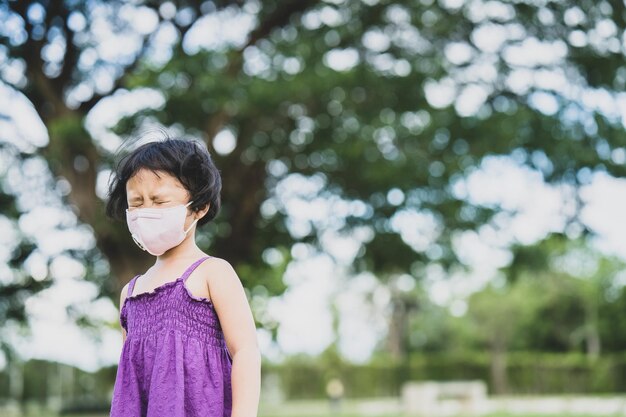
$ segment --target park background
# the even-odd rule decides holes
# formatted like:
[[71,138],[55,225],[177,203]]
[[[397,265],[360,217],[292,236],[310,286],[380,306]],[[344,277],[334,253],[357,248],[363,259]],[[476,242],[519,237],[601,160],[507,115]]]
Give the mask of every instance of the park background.
[[626,243],[626,135],[626,9],[622,1],[441,0],[91,1],[72,0],[11,1],[0,6],[0,399],[23,414],[42,408],[89,411],[107,406],[121,349],[119,289],[152,261],[132,243],[125,224],[106,219],[103,208],[115,152],[128,141],[167,134],[205,141],[223,177],[222,208],[214,222],[198,230],[198,245],[210,254],[230,261],[243,281],[255,317],[263,359],[263,403],[325,399],[328,381],[341,379],[346,399],[398,398],[405,381],[483,380],[491,395],[621,395],[626,388]]

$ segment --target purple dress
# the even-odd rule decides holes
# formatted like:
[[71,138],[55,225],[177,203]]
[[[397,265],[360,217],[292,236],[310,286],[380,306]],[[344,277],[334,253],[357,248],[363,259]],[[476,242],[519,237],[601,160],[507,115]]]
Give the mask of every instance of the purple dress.
[[168,282],[149,292],[132,295],[134,284],[139,275],[134,277],[129,283],[128,294],[120,310],[120,321],[127,333],[118,365],[109,417],[230,417],[232,405],[231,374],[232,360],[226,346],[220,323],[212,302],[206,298],[192,295],[185,284],[188,277],[199,264],[211,256],[207,256],[196,261],[175,281]]

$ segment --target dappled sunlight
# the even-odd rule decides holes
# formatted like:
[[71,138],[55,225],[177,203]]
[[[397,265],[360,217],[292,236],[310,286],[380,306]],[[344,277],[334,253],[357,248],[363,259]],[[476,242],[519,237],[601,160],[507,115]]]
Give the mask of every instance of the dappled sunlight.
[[[157,355],[159,343],[191,343],[223,330],[222,373],[210,379],[228,415],[227,394],[238,391],[239,414],[256,415],[256,347],[259,351],[261,416],[416,416],[609,415],[623,412],[626,305],[626,223],[622,220],[626,199],[626,64],[626,26],[622,3],[583,1],[424,0],[409,2],[369,0],[145,2],[76,1],[70,5],[27,0],[0,5],[0,321],[0,415],[59,415],[66,412],[108,414],[114,399],[140,385],[127,369],[160,369],[165,382],[182,375],[191,388],[176,399],[134,397],[151,417],[168,414],[156,404],[194,416],[189,395],[209,372],[200,366],[169,374],[164,366],[124,367],[125,359]],[[149,315],[154,332],[137,325],[139,300],[166,296],[190,275],[169,282],[165,276],[201,253],[217,258],[176,294],[196,309],[205,308],[221,326],[201,328],[205,316],[190,316],[180,331],[164,332],[187,311],[169,302]],[[177,240],[155,259],[141,248]],[[127,211],[131,198],[139,224],[131,236]],[[194,355],[207,366],[219,364],[212,356]],[[215,406],[219,399],[202,397],[198,404]]]

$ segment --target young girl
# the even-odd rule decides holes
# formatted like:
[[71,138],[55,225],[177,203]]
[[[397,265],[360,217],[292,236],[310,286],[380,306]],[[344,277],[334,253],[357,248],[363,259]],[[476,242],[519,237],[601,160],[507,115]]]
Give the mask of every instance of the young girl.
[[257,415],[260,390],[260,358],[254,321],[243,287],[235,271],[227,261],[204,253],[195,243],[195,229],[215,218],[220,207],[221,177],[206,148],[198,142],[178,139],[167,139],[144,144],[120,160],[110,186],[106,210],[108,217],[126,220],[131,236],[138,246],[156,257],[155,263],[146,272],[131,279],[120,292],[120,320],[124,341],[114,387],[110,417],[251,417]]

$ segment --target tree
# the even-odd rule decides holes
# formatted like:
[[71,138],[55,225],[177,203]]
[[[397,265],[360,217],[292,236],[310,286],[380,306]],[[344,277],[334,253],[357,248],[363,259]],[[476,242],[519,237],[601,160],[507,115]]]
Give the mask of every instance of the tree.
[[513,263],[504,270],[509,278],[514,277],[515,281],[524,280],[536,281],[539,288],[541,302],[538,306],[535,319],[527,330],[523,346],[535,350],[563,352],[573,350],[583,351],[593,360],[602,353],[605,342],[609,343],[612,351],[624,349],[616,346],[612,335],[605,331],[615,322],[617,315],[608,313],[614,309],[619,310],[621,286],[620,281],[624,262],[613,255],[603,253],[597,249],[586,239],[571,240],[560,234],[555,234],[531,247],[514,249]]
[[[156,33],[133,33],[132,23],[123,16],[129,13],[147,13],[158,20],[159,27],[174,27],[180,42],[195,21],[203,14],[240,6],[238,2],[202,2],[184,1],[166,5],[148,1],[136,6],[119,2],[94,3],[82,2],[56,1],[12,1],[1,6],[0,12],[9,24],[1,34],[6,66],[25,68],[20,77],[4,75],[3,81],[24,94],[31,101],[48,130],[50,139],[47,145],[37,150],[47,161],[53,176],[66,179],[72,186],[66,202],[76,206],[80,220],[93,228],[98,248],[108,260],[117,285],[101,286],[103,294],[117,299],[120,287],[149,261],[148,257],[135,247],[129,239],[123,225],[112,225],[104,215],[103,202],[96,194],[97,176],[112,163],[113,156],[106,153],[90,136],[84,125],[87,114],[103,99],[126,85],[129,74],[138,67],[153,45]],[[227,258],[238,267],[247,287],[251,288],[258,282],[274,295],[284,289],[281,265],[269,265],[260,259],[259,251],[269,247],[285,248],[285,233],[279,234],[266,245],[250,238],[259,226],[259,207],[261,202],[259,164],[250,168],[237,167],[238,181],[226,176],[224,200],[235,202],[223,209],[237,221],[229,222],[230,233],[215,233],[219,226],[213,228],[211,235],[215,237],[215,253]],[[141,46],[132,57],[117,61],[98,56],[90,65],[81,64],[101,43],[93,26],[104,23],[140,40]],[[308,2],[293,2],[286,8],[266,10],[258,16],[261,20],[248,37],[248,46],[263,39],[271,29],[285,24],[290,15],[307,7]],[[99,85],[93,85],[88,99],[78,102],[71,97],[73,92],[90,84],[90,74],[105,70],[117,74],[109,88],[98,92]],[[288,261],[288,251],[279,251],[283,257],[279,262],[284,266]],[[61,54],[49,53],[52,48],[61,46]],[[229,168],[220,163],[223,171],[228,172]],[[228,186],[246,184],[246,188]],[[222,219],[221,226],[224,231],[225,223]]]
[[[83,121],[101,100],[117,91],[151,88],[166,98],[161,108],[143,110],[120,121],[115,132],[130,135],[151,119],[201,137],[211,146],[218,133],[228,132],[235,137],[234,149],[217,160],[225,176],[223,215],[208,232],[205,242],[239,266],[247,288],[258,282],[276,295],[284,289],[278,273],[258,256],[268,246],[286,253],[295,240],[320,246],[320,236],[330,224],[321,220],[302,236],[292,236],[277,184],[291,174],[320,182],[319,197],[350,204],[351,209],[331,224],[342,234],[370,231],[353,265],[354,272],[369,270],[382,277],[405,272],[420,280],[427,265],[437,262],[447,269],[460,268],[450,240],[455,232],[486,223],[497,209],[475,206],[453,186],[488,154],[510,155],[542,172],[547,182],[581,185],[593,170],[604,170],[615,176],[624,175],[625,141],[619,117],[600,106],[584,105],[583,96],[603,93],[610,102],[626,82],[621,69],[623,53],[619,35],[625,28],[622,2],[469,2],[313,1],[159,2],[51,2],[11,1],[2,9],[3,17],[11,22],[2,33],[7,65],[25,69],[23,78],[3,80],[27,96],[50,131],[50,143],[38,151],[48,160],[53,174],[67,179],[73,187],[68,199],[79,208],[80,219],[93,227],[97,242],[120,286],[135,272],[140,254],[130,243],[122,226],[112,227],[102,214],[102,202],[95,193],[98,172],[106,170],[111,157],[91,139]],[[227,10],[238,16],[251,16],[257,21],[244,43],[204,49],[185,47],[194,26],[203,17]],[[107,21],[119,32],[134,30],[127,16],[136,12],[157,22],[153,29],[136,35],[138,51],[111,62],[97,52],[97,25]],[[170,58],[163,63],[150,58],[160,28],[168,26],[176,31]],[[421,229],[412,222],[413,234],[397,224],[402,216],[427,216],[428,239],[420,239]],[[89,74],[98,70],[112,74],[107,88],[89,88]]]

